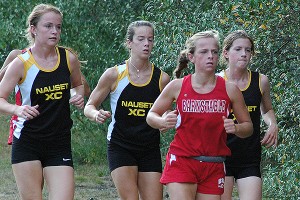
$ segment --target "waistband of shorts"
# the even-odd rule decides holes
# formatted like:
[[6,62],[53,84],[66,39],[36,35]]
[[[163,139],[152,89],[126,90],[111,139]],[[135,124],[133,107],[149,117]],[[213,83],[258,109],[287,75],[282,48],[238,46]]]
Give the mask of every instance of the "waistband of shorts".
[[226,157],[224,156],[192,156],[194,157],[190,157],[196,160],[198,160],[204,162],[209,162],[220,163],[225,161],[226,159]]

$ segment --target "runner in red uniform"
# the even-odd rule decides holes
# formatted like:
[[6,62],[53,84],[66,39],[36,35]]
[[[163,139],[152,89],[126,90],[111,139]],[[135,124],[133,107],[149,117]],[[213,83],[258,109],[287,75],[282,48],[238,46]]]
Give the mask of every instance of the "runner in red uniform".
[[[230,151],[226,144],[226,138],[227,134],[234,134],[240,137],[247,137],[251,135],[253,130],[252,124],[241,93],[234,84],[227,82],[222,78],[215,75],[215,70],[218,63],[219,42],[217,31],[207,31],[197,33],[187,40],[185,50],[181,52],[179,59],[179,65],[175,72],[176,76],[179,77],[182,69],[186,68],[189,61],[195,65],[195,73],[180,79],[175,79],[169,83],[155,102],[147,116],[147,123],[154,128],[171,128],[176,127],[176,133],[168,151],[165,167],[161,179],[161,183],[166,184],[171,199],[206,199],[215,200],[219,199],[224,190],[224,180],[225,176],[224,165],[225,157],[230,155]],[[235,125],[233,119],[227,119],[231,107],[236,110],[235,114],[240,124]],[[176,110],[163,115],[174,101],[176,101]]]

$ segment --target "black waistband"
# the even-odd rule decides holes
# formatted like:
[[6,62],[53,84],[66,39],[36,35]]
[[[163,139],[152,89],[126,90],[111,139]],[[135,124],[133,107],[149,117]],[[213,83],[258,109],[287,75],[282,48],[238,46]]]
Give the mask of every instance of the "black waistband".
[[217,163],[224,162],[226,159],[226,157],[222,156],[193,156],[195,157],[191,157],[191,158],[204,162],[212,162]]

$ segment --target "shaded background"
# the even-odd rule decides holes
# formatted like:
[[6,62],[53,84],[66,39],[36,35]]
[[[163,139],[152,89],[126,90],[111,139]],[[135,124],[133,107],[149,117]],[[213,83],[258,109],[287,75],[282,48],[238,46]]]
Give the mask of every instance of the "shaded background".
[[[273,199],[300,199],[300,112],[299,93],[300,82],[299,53],[300,47],[299,26],[299,0],[289,0],[264,1],[256,0],[240,1],[170,0],[154,0],[150,1],[140,0],[80,0],[44,1],[0,0],[0,63],[2,64],[9,52],[13,49],[27,47],[28,43],[24,37],[27,17],[35,5],[42,3],[50,3],[60,8],[64,12],[63,25],[60,45],[69,46],[78,52],[80,60],[88,62],[82,66],[82,70],[93,90],[99,78],[105,69],[123,61],[128,58],[128,53],[123,45],[127,27],[130,22],[141,19],[153,22],[155,26],[155,46],[150,60],[170,75],[176,66],[177,57],[187,38],[199,31],[214,29],[220,32],[221,40],[230,32],[239,29],[244,29],[252,36],[255,41],[256,54],[252,61],[250,68],[258,71],[268,76],[272,87],[271,94],[274,108],[280,128],[278,148],[263,149],[263,188],[264,198]],[[76,164],[92,164],[107,163],[106,156],[106,136],[107,124],[100,126],[93,123],[86,119],[81,111],[72,108],[74,122],[72,143],[74,156]],[[162,136],[162,153],[164,157],[173,134],[173,129]],[[193,66],[184,72],[192,74]],[[220,65],[218,71],[226,67]],[[107,101],[104,106],[108,109]],[[105,171],[100,176],[109,172]]]

